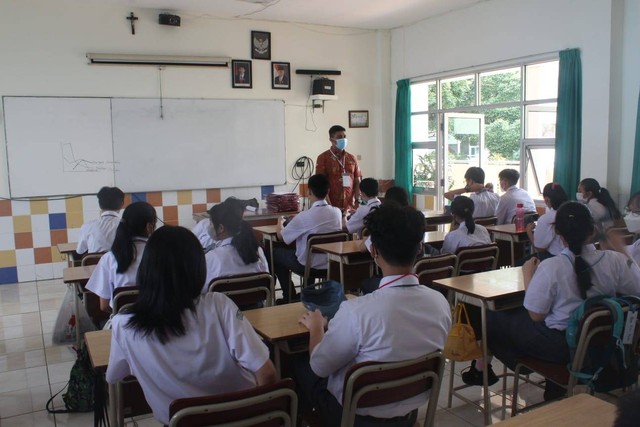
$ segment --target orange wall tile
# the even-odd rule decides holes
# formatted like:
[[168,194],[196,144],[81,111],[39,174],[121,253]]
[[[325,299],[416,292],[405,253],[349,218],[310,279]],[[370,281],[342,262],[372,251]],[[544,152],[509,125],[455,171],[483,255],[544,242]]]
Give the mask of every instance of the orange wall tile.
[[60,229],[58,230],[52,230],[50,231],[51,241],[51,245],[54,246],[60,243],[66,243],[68,242],[67,231],[66,229]]
[[51,263],[52,261],[52,256],[51,247],[44,247],[40,248],[35,248],[34,251],[34,255],[36,264],[42,264]]
[[146,194],[147,201],[148,203],[155,207],[158,206],[162,206],[162,201],[163,201],[161,192],[150,192]]
[[33,240],[32,233],[30,232],[25,232],[21,233],[16,233],[14,234],[15,242],[16,249],[24,249],[33,248]]
[[221,198],[220,189],[207,189],[207,203],[217,203],[221,202]]
[[0,200],[0,216],[10,216],[12,215],[12,211],[11,202],[10,200]]
[[178,211],[177,206],[167,206],[163,207],[163,216],[162,220],[166,222],[173,221],[177,221],[178,219]]
[[206,211],[207,211],[207,205],[205,204],[193,204],[192,207],[192,211],[194,214],[197,213],[202,213]]

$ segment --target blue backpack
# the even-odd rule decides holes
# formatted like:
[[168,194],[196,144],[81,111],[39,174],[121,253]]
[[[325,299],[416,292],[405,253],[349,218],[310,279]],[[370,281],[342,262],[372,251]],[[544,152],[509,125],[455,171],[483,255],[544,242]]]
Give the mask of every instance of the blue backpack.
[[622,339],[625,321],[624,307],[629,307],[628,316],[637,316],[640,305],[640,298],[631,296],[615,297],[600,295],[586,299],[571,315],[566,332],[566,337],[572,360],[575,354],[581,332],[581,322],[585,314],[595,309],[604,309],[608,310],[613,321],[613,325],[609,339],[602,341],[598,339],[591,342],[585,356],[582,368],[579,372],[573,371],[571,363],[567,366],[572,376],[577,377],[580,382],[587,385],[591,391],[604,392],[627,387],[638,382],[638,359],[636,351],[640,337],[638,333],[640,323],[636,323],[631,344],[624,344]]

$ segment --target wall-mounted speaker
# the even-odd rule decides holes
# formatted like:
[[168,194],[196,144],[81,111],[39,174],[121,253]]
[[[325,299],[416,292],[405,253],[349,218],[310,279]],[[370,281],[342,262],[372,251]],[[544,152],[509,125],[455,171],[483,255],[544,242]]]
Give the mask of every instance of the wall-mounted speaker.
[[341,75],[341,71],[339,70],[333,70],[311,69],[297,69],[295,74],[310,75]]

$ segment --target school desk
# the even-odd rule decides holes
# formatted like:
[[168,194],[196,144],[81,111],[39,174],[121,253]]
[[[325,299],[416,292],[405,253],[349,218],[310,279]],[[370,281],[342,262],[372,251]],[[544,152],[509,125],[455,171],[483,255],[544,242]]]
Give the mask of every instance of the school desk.
[[284,242],[277,237],[277,225],[265,225],[253,227],[254,232],[261,235],[264,249],[268,252],[269,256],[269,268],[271,273],[274,277],[274,281],[276,280],[275,271],[273,267],[274,260],[273,251],[274,247],[282,246],[280,247],[287,246]]
[[[293,215],[299,212],[274,212],[264,208],[260,208],[256,211],[244,210],[243,219],[249,222],[253,227],[267,225],[272,225],[276,224],[279,217]],[[201,212],[199,213],[194,213],[192,217],[195,222],[197,223],[204,219],[210,218],[208,212]]]
[[326,243],[313,245],[314,249],[327,254],[327,277],[332,278],[332,265],[337,262],[339,270],[339,282],[344,285],[345,289],[354,289],[358,288],[362,277],[355,277],[352,273],[345,277],[345,270],[349,270],[350,274],[354,271],[348,267],[360,265],[368,265],[369,269],[369,277],[373,276],[373,259],[370,254],[366,249],[362,240],[351,240],[353,241]]
[[616,406],[599,398],[583,393],[559,401],[553,402],[544,406],[501,422],[497,423],[496,426],[505,427],[517,426],[520,427],[571,427],[575,426],[586,427],[592,427],[611,426],[615,420],[616,414]]
[[[486,310],[497,311],[521,307],[524,299],[524,281],[521,267],[494,270],[480,273],[433,280],[433,284],[454,292],[458,300],[481,308],[482,348],[485,361],[488,355],[486,325]],[[487,370],[483,370],[483,389],[484,405],[479,408],[484,412],[485,425],[491,424],[491,405],[488,384]],[[449,381],[448,407],[451,407],[453,395],[468,403],[476,405],[477,404],[456,392],[469,386],[464,385],[453,388],[453,375],[455,362],[451,361],[451,373]]]
[[523,243],[528,241],[528,237],[526,231],[516,231],[515,224],[504,224],[500,225],[494,225],[486,226],[486,228],[493,236],[494,241],[499,240],[509,242],[511,251],[510,256],[510,265],[515,266],[516,257],[515,254],[515,247],[517,243]]
[[449,213],[430,210],[423,210],[421,211],[425,217],[425,224],[428,226],[450,224],[453,218],[451,214]]
[[85,292],[84,288],[96,266],[91,264],[90,266],[68,267],[63,270],[63,282],[69,286],[70,286],[74,294],[74,302],[76,317],[76,343],[79,349],[80,347],[82,338],[81,335],[81,329],[80,320],[83,316],[79,316],[80,310],[82,309],[79,294]]
[[78,243],[58,243],[57,246],[59,252],[63,255],[65,255],[68,262],[68,267],[72,267],[74,266],[77,244]]

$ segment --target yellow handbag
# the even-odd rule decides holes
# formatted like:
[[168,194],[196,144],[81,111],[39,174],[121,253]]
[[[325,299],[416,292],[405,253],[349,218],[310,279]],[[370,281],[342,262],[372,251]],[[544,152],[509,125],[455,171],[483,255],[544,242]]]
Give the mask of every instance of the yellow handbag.
[[[453,318],[455,322],[452,326],[447,338],[444,349],[443,354],[446,358],[456,361],[466,361],[476,359],[482,357],[482,351],[476,340],[474,330],[470,324],[468,315],[465,304],[458,302],[454,310]],[[464,321],[462,316],[464,312]]]

